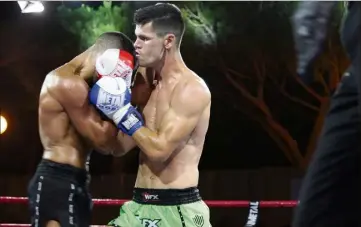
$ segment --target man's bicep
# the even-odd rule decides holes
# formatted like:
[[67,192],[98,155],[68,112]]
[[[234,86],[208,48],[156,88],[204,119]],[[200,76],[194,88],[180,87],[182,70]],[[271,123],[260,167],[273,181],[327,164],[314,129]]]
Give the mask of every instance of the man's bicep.
[[200,113],[194,113],[186,115],[178,112],[178,113],[173,109],[169,109],[163,118],[160,130],[160,135],[169,143],[176,143],[173,145],[175,145],[190,136],[190,135],[195,128],[199,119],[200,115]]
[[161,125],[161,133],[168,142],[178,143],[190,136],[190,135],[195,128],[199,120],[205,109],[210,103],[210,94],[205,91],[204,87],[199,86],[189,85],[180,90],[178,94],[173,97],[172,102],[172,107],[166,113]]

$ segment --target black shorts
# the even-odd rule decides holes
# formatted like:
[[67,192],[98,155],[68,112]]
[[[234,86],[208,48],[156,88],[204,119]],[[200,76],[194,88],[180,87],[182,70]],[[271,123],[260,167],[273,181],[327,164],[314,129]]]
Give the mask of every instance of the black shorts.
[[358,109],[359,105],[358,95],[359,93],[357,80],[361,77],[360,73],[355,71],[355,67],[351,66],[343,77],[339,86],[332,98],[329,112],[325,119],[323,131],[313,158],[310,164],[302,184],[302,188],[300,192],[300,203],[296,209],[296,213],[294,219],[293,227],[349,227],[360,226],[361,222],[359,216],[361,212],[359,199],[361,190],[360,186],[361,176],[360,165],[361,167],[361,138],[360,115]]
[[69,165],[56,163],[48,160],[42,160],[38,166],[35,174],[28,185],[28,192],[31,221],[31,226],[41,227],[45,226],[48,221],[53,220],[59,222],[62,227],[74,226],[81,227],[89,227],[91,223],[91,218],[92,202],[91,197],[88,191],[87,183],[88,175],[86,170],[77,168]]

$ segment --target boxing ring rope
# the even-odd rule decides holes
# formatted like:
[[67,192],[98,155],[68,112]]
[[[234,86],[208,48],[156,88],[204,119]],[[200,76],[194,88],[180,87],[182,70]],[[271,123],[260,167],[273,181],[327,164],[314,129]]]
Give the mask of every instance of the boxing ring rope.
[[[258,201],[236,200],[206,200],[204,201],[209,207],[226,208],[239,208],[250,207],[252,210],[252,206],[256,206],[260,208],[277,208],[281,207],[286,208],[291,208],[296,207],[299,202],[294,200],[272,201]],[[120,199],[92,199],[94,205],[101,206],[119,206],[130,200]],[[0,204],[25,204],[29,201],[27,197],[18,197],[4,196],[0,196]],[[20,224],[4,223],[0,223],[0,227],[29,227],[31,224]],[[105,226],[103,225],[92,225],[93,227],[100,226]]]
[[[247,207],[249,206],[251,201],[239,200],[205,200],[205,202],[208,206],[213,207],[223,207],[232,208],[243,207]],[[298,201],[260,201],[260,207],[263,208],[288,207],[295,207],[298,203]],[[93,199],[93,201],[94,205],[117,206],[124,204],[125,202],[130,200],[120,199]],[[11,204],[17,204],[21,203],[22,204],[27,203],[28,199],[27,197],[16,197],[0,196],[0,204],[6,204],[4,203]]]

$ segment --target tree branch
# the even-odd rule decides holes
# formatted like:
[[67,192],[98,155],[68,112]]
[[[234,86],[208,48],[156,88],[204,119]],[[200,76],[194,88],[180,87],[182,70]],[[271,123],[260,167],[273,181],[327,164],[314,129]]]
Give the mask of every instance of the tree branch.
[[325,97],[321,103],[320,110],[318,113],[318,115],[313,127],[312,132],[308,141],[307,148],[306,146],[306,150],[303,166],[307,166],[316,148],[318,138],[322,129],[324,121],[324,117],[329,109],[330,99],[331,98]]
[[[195,27],[202,27],[206,33],[210,36],[213,43],[215,44],[217,39],[216,37],[217,37],[214,31],[213,27],[209,22],[203,15],[199,6],[199,3],[197,3],[196,6],[196,14],[191,10],[187,7],[185,7],[186,12],[189,14],[189,19],[188,21]],[[194,20],[198,21],[198,25],[192,21],[193,20]]]
[[225,72],[226,77],[231,84],[232,85],[248,100],[250,101],[256,106],[267,116],[271,116],[271,113],[269,109],[265,104],[263,100],[258,98],[251,95],[244,86],[233,79],[231,75],[227,72]]
[[297,143],[289,133],[287,130],[271,117],[262,117],[250,111],[247,111],[251,108],[242,108],[238,105],[234,105],[234,108],[245,114],[260,125],[266,132],[269,136],[277,145],[282,151],[288,160],[295,166],[302,168],[304,163],[303,158],[299,150]]
[[304,101],[291,95],[286,91],[284,89],[280,89],[281,94],[287,98],[291,101],[300,105],[307,108],[317,112],[321,109],[319,107],[315,106]]
[[257,98],[263,100],[264,96],[264,83],[259,83],[257,87]]
[[230,71],[229,70],[228,66],[227,68],[222,58],[219,58],[220,66],[226,77],[227,81],[231,83],[231,85],[237,89],[241,94],[255,105],[267,116],[271,116],[271,113],[267,106],[264,103],[263,99],[260,99],[264,97],[255,97],[247,90],[243,84],[237,82],[228,71]]
[[320,77],[319,83],[320,82],[322,86],[324,91],[325,91],[326,95],[329,96],[330,92],[330,90],[325,80],[323,73],[322,73]]
[[[323,99],[323,97],[318,94],[310,88],[305,84],[303,82],[297,74],[295,68],[296,67],[293,63],[295,62],[291,61],[292,64],[286,64],[286,67],[288,72],[293,79],[303,88],[306,92],[317,100],[317,101],[321,102]],[[287,60],[286,58],[285,60]]]
[[330,62],[329,62],[331,66],[330,68],[332,69],[329,81],[328,86],[331,91],[334,91],[337,87],[337,86],[340,81],[341,76],[342,74],[340,68],[341,68],[339,64],[337,63],[339,62],[336,55],[332,55],[332,59],[330,59]]
[[247,76],[236,71],[230,68],[225,69],[230,73],[233,73],[231,74],[235,75],[240,78],[245,79],[250,79],[250,76]]
[[317,100],[320,102],[323,100],[323,97],[318,94],[302,82],[302,81],[296,73],[291,73],[294,75],[292,76],[301,87]]
[[253,57],[253,59],[255,59],[252,64],[255,72],[255,75],[257,79],[257,98],[263,100],[264,96],[264,86],[266,74],[266,65],[264,57],[264,56],[261,51],[257,57]]
[[242,95],[256,105],[259,101],[255,97],[251,95],[243,85],[239,83],[235,80],[232,77],[228,72],[225,72],[225,76],[226,76],[228,82],[230,82],[232,86],[236,88]]
[[274,139],[274,140],[282,150],[285,155],[292,164],[297,167],[302,168],[303,162],[303,157],[300,152],[298,146],[297,142],[293,138],[286,129],[273,119],[268,118],[267,121],[262,124],[261,124],[266,130],[266,131],[270,137]]
[[286,91],[285,88],[286,81],[286,77],[282,77],[285,79],[282,79],[281,84],[278,83],[274,77],[270,76],[269,78],[277,88],[278,88],[282,95],[288,99],[293,102],[301,105],[302,106],[310,109],[317,112],[319,111],[319,107],[315,106],[304,101],[298,98],[293,96]]
[[[299,150],[298,146],[296,142],[286,129],[281,125],[273,118],[271,113],[266,105],[263,100],[259,96],[259,94],[255,97],[251,95],[243,85],[239,83],[230,75],[229,70],[223,70],[227,79],[240,93],[256,107],[265,116],[260,116],[259,114],[255,113],[253,108],[242,108],[238,105],[234,106],[249,117],[260,124],[270,137],[278,146],[282,151],[288,160],[294,165],[298,167],[302,167],[303,162],[303,158]],[[223,69],[227,69],[222,59],[220,64]],[[261,84],[258,88],[263,90],[263,83],[259,83]]]

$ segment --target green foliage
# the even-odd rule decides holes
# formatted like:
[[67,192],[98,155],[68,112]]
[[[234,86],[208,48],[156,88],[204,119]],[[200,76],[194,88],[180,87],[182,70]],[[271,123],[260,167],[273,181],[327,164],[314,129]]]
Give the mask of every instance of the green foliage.
[[[182,7],[184,15],[186,19],[187,27],[185,38],[186,44],[190,40],[191,45],[196,45],[196,48],[201,49],[204,57],[211,56],[210,51],[217,52],[217,56],[224,58],[230,64],[232,60],[236,68],[242,65],[236,62],[243,61],[245,66],[258,57],[258,61],[264,62],[266,57],[272,59],[271,68],[284,67],[283,64],[294,64],[295,58],[293,36],[291,22],[291,18],[298,6],[299,1],[283,2],[269,2],[261,1],[259,2],[192,2]],[[341,21],[340,19],[345,9],[342,3],[338,3],[333,12],[332,16],[330,33],[334,35],[328,37],[338,37],[339,26]]]
[[[192,34],[197,41],[203,44],[214,44],[222,40],[229,41],[229,37],[234,37],[246,39],[252,38],[257,43],[266,37],[270,39],[279,40],[282,36],[284,41],[288,42],[293,39],[290,37],[291,29],[290,19],[298,5],[298,1],[284,2],[267,2],[262,1],[258,2],[197,2],[193,2],[183,7],[182,11],[186,19],[188,36]],[[345,8],[342,2],[334,9],[332,24],[337,27],[340,23],[340,17],[344,14]],[[238,40],[242,43],[242,39]]]
[[[342,22],[347,14],[347,5],[345,1],[339,1],[341,2],[337,2],[337,4],[332,15],[332,22],[331,22],[334,27],[339,28],[342,23]],[[342,20],[339,19],[342,18]]]
[[104,1],[102,5],[97,9],[84,5],[84,4],[80,7],[75,9],[71,9],[64,6],[58,7],[58,14],[65,29],[72,33],[79,38],[80,43],[79,46],[82,51],[92,45],[99,35],[105,32],[110,31],[120,31],[126,33],[130,31],[131,27],[131,22],[127,14],[128,9],[129,11],[129,5],[126,3],[122,3],[120,6],[112,5],[112,3],[108,1]]
[[239,23],[228,23],[233,19],[229,17],[233,14],[229,10],[235,8],[229,3],[221,2],[191,2],[181,9],[186,20],[187,29],[187,33],[189,36],[191,35],[200,43],[204,45],[214,45],[218,43],[223,38],[229,35],[238,27]]

